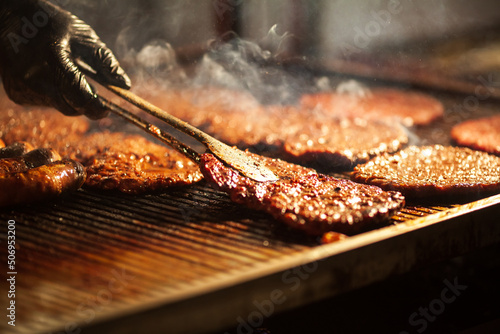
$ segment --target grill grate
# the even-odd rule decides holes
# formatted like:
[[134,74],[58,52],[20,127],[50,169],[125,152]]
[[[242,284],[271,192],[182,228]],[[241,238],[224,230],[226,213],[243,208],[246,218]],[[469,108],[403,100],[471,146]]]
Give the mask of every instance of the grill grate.
[[[302,252],[317,245],[317,241],[288,230],[265,214],[245,209],[231,203],[227,195],[200,183],[191,187],[173,189],[166,193],[133,197],[121,194],[100,193],[83,190],[53,203],[0,211],[2,224],[11,219],[16,220],[17,264],[17,282],[18,292],[16,300],[19,310],[17,332],[49,331],[75,323],[82,324],[151,302],[161,296],[168,297],[221,277],[244,271],[270,261]],[[393,217],[392,223],[398,223],[444,210],[448,207],[415,207],[406,208]],[[111,287],[118,279],[124,285],[118,294]],[[2,261],[6,261],[6,253],[2,251]]]
[[[17,332],[46,331],[63,327],[69,322],[85,323],[91,312],[99,311],[99,316],[135,306],[160,295],[166,295],[203,283],[206,279],[244,269],[277,257],[298,252],[309,247],[314,242],[287,231],[264,215],[237,207],[230,202],[226,195],[205,186],[176,189],[163,194],[132,197],[120,194],[102,194],[82,190],[53,204],[37,205],[0,212],[3,226],[10,219],[16,220],[17,266],[17,282],[18,292],[16,300],[19,310]],[[105,300],[111,292],[107,287],[117,276],[134,277],[119,294],[113,294],[109,303]],[[2,261],[6,261],[7,255],[2,248]]]

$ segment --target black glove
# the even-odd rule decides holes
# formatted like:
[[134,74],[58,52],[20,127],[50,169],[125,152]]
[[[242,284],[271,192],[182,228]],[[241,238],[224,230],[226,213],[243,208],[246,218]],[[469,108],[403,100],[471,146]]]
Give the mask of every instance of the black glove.
[[70,13],[44,0],[1,0],[0,5],[0,72],[6,92],[14,102],[21,104],[52,106],[67,115],[77,115],[84,114],[92,119],[98,119],[107,115],[107,110],[99,101],[94,90],[87,81],[76,61],[78,60],[90,66],[96,73],[96,80],[102,84],[110,84],[124,88],[130,88],[130,80],[112,53],[100,39],[92,28]]

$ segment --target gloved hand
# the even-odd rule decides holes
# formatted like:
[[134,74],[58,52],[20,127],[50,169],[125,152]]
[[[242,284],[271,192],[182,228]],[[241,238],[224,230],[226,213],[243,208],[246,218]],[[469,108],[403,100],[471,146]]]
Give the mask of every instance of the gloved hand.
[[126,89],[130,88],[130,80],[112,53],[99,38],[93,29],[75,16],[45,0],[1,0],[0,5],[0,74],[7,94],[15,102],[21,104],[52,106],[67,115],[85,115],[92,119],[98,119],[107,115],[107,110],[99,101],[94,90],[87,81],[76,61],[81,61],[90,66],[96,73],[96,79],[99,83],[115,85]]

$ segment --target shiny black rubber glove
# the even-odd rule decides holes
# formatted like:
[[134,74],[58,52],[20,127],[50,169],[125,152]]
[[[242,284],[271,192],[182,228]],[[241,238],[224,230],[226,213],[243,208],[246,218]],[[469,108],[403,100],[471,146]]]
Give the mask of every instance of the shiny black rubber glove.
[[70,13],[44,0],[0,0],[0,74],[7,94],[14,102],[22,104],[52,106],[67,115],[85,115],[92,119],[98,119],[107,115],[108,111],[99,101],[95,92],[82,73],[77,61],[85,63],[93,69],[97,82],[104,84],[110,84],[124,88],[130,88],[130,80],[112,53],[100,39],[92,28]]

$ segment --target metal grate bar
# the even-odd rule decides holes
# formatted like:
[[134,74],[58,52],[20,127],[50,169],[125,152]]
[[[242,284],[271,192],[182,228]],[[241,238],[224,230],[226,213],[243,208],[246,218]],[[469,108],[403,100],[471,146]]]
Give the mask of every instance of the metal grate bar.
[[[266,214],[242,208],[232,203],[227,195],[205,185],[199,185],[171,190],[166,193],[138,196],[82,190],[55,203],[37,205],[0,211],[2,220],[15,219],[18,245],[19,277],[20,294],[18,300],[24,321],[16,329],[20,332],[43,332],[63,327],[68,321],[85,322],[76,311],[79,305],[96,301],[100,292],[105,291],[115,272],[125,272],[133,278],[119,294],[115,294],[109,304],[101,305],[99,316],[129,309],[162,296],[168,296],[180,291],[188,291],[194,286],[203,286],[204,282],[224,274],[231,275],[278,258],[301,252],[317,245],[317,241],[289,230]],[[452,206],[407,206],[391,219],[395,224],[445,210]]]

